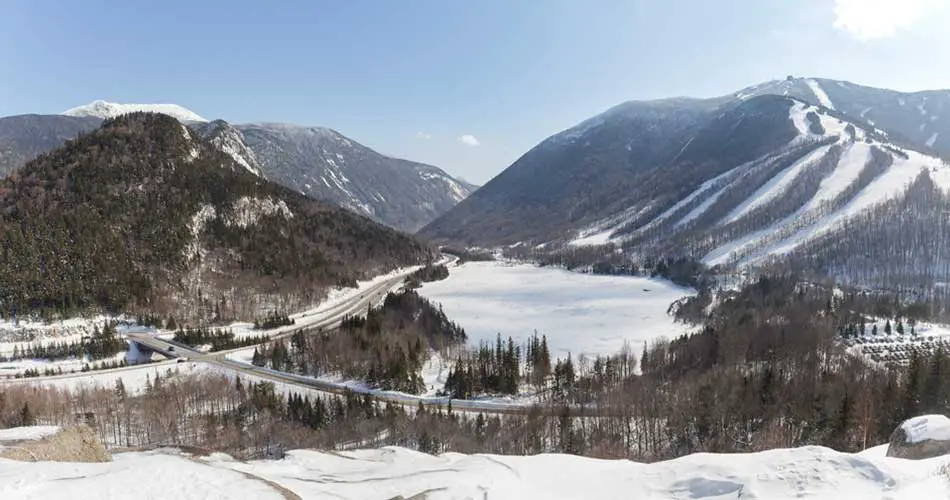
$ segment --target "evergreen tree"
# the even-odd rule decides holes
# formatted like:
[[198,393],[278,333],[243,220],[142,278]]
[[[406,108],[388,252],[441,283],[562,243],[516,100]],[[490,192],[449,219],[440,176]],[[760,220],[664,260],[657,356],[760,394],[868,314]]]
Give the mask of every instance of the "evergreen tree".
[[28,403],[25,402],[20,412],[20,426],[31,426],[35,425],[35,420],[31,411],[29,407]]

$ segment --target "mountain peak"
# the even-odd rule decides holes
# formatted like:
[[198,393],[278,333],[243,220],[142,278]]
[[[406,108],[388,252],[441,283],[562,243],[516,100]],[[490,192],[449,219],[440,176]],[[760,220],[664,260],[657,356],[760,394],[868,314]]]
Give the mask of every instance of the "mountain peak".
[[62,115],[73,116],[88,116],[106,119],[115,117],[123,114],[140,111],[160,113],[174,117],[180,121],[193,122],[206,122],[209,121],[194,112],[177,104],[128,104],[114,103],[101,100],[97,100],[88,104],[72,108],[63,112]]

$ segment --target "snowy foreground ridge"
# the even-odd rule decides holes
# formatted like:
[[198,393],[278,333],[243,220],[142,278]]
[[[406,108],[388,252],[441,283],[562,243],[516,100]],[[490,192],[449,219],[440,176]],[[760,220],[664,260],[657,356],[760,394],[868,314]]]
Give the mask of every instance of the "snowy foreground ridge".
[[238,462],[218,453],[208,457],[191,457],[172,449],[116,454],[112,463],[83,464],[46,462],[29,463],[0,460],[0,498],[6,500],[68,498],[72,500],[87,499],[282,499],[289,498],[384,499],[401,498],[500,500],[559,499],[644,499],[649,500],[716,499],[927,499],[948,498],[948,481],[936,473],[945,459],[913,461],[885,457],[886,445],[858,454],[843,454],[826,448],[812,447],[733,455],[699,454],[657,464],[641,464],[623,460],[598,460],[565,455],[542,455],[527,457],[449,454],[432,456],[399,448],[330,453],[294,450],[283,460]]

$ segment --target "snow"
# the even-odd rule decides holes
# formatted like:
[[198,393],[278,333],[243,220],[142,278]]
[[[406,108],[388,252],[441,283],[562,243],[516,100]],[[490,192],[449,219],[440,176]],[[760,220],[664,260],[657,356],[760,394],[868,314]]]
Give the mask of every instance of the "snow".
[[902,423],[900,428],[904,431],[906,436],[905,442],[911,444],[918,443],[929,440],[944,441],[950,440],[950,419],[943,415],[925,415],[909,419]]
[[820,183],[818,192],[806,206],[806,211],[816,208],[824,202],[829,202],[833,200],[856,180],[870,159],[871,151],[871,146],[863,142],[853,142],[847,147],[834,171]]
[[572,246],[594,246],[605,245],[611,241],[614,232],[633,221],[637,220],[645,213],[653,208],[653,202],[641,206],[637,205],[627,208],[619,213],[603,219],[580,231],[577,238],[567,243]]
[[3,442],[11,442],[33,440],[39,440],[54,435],[62,429],[57,426],[28,426],[26,427],[19,427],[4,429],[0,429],[0,449],[3,449]]
[[777,499],[835,500],[868,499],[911,500],[948,497],[948,481],[937,474],[943,459],[915,461],[884,457],[879,447],[854,455],[819,447],[807,447],[742,454],[696,454],[674,460],[645,464],[624,460],[604,460],[557,454],[526,456],[474,455],[451,453],[434,456],[396,447],[367,450],[324,452],[308,450],[291,450],[285,459],[242,462],[220,453],[195,458],[173,449],[115,454],[113,463],[0,462],[0,498],[7,500],[33,500],[49,498],[98,499],[140,498],[213,499],[285,499],[278,486],[302,499],[334,498],[343,500],[401,498],[500,500],[548,499],[554,500],[642,498],[652,500]]
[[119,334],[129,331],[146,331],[150,328],[123,324],[131,319],[123,316],[112,316],[99,315],[87,317],[77,317],[46,322],[26,318],[22,318],[17,321],[7,319],[0,321],[0,356],[11,356],[16,348],[22,349],[35,345],[48,345],[52,343],[66,343],[79,342],[83,336],[91,335],[96,327],[102,329],[108,321],[118,321],[117,330]]
[[935,133],[930,136],[926,142],[927,147],[933,148],[933,147],[937,140],[939,136],[939,133]]
[[813,79],[806,79],[805,82],[815,95],[821,105],[829,109],[834,110],[835,108],[833,104],[827,94],[817,81]]
[[203,204],[199,209],[192,217],[189,227],[192,237],[192,241],[184,248],[184,256],[187,260],[193,258],[200,250],[200,244],[199,237],[205,226],[208,221],[213,220],[216,216],[216,210],[211,204]]
[[46,377],[0,380],[0,388],[5,385],[28,384],[37,387],[52,387],[71,390],[83,387],[90,388],[114,388],[117,380],[121,379],[127,390],[134,393],[144,390],[147,378],[153,380],[156,375],[164,377],[177,373],[181,374],[196,373],[215,369],[207,363],[166,361],[142,365],[106,370]]
[[257,176],[262,176],[261,172],[258,166],[259,162],[255,154],[246,144],[239,133],[233,127],[229,127],[222,133],[213,137],[211,141],[214,146],[234,159],[234,161],[250,172]]
[[816,207],[835,193],[839,193],[856,179],[864,153],[860,150],[866,146],[854,142],[840,161],[834,174],[823,182],[816,196],[794,214],[774,223],[763,230],[749,234],[725,244],[709,252],[702,260],[708,265],[723,264],[739,250],[757,246],[754,253],[741,261],[740,265],[752,265],[769,256],[787,254],[803,244],[838,228],[850,218],[902,194],[923,170],[928,170],[934,182],[945,190],[950,189],[950,171],[940,159],[924,155],[914,151],[904,151],[909,158],[894,156],[893,163],[889,169],[876,178],[845,205],[836,211],[808,220],[807,226],[799,227],[805,210]]
[[824,146],[815,150],[771,178],[752,195],[735,208],[732,212],[723,219],[722,224],[726,224],[736,221],[756,208],[764,205],[778,197],[787,190],[802,171],[819,161],[829,151],[831,146]]
[[100,365],[105,362],[115,362],[117,363],[126,358],[126,351],[118,352],[114,357],[102,360],[92,361],[86,357],[78,358],[74,357],[72,358],[52,361],[45,359],[21,359],[10,361],[0,362],[0,377],[22,374],[28,370],[35,370],[44,374],[47,370],[60,371],[63,373],[79,372],[87,365],[94,367]]
[[570,241],[568,245],[577,246],[599,246],[608,244],[616,228],[612,227],[612,228],[602,231],[584,235]]
[[170,449],[147,452],[122,453],[114,455],[114,461],[104,463],[18,462],[0,459],[0,498],[7,500],[32,500],[66,498],[73,500],[146,499],[248,499],[281,500],[285,498],[275,487],[262,480],[227,468],[202,464]]
[[98,100],[91,103],[64,111],[62,115],[73,116],[88,116],[106,119],[133,112],[154,112],[169,115],[181,121],[194,122],[208,122],[203,117],[181,106],[174,104],[121,104]]
[[807,119],[807,114],[810,107],[804,103],[797,100],[790,109],[790,119],[793,123],[800,136],[806,137],[811,135],[810,125]]
[[284,219],[292,219],[294,215],[283,200],[274,201],[271,197],[262,199],[258,198],[253,198],[245,196],[237,200],[232,207],[232,216],[225,221],[228,226],[235,225],[242,228],[246,228],[257,223],[262,216],[268,216],[276,214],[280,214]]
[[484,341],[494,342],[497,333],[523,342],[535,332],[546,335],[553,355],[563,356],[570,352],[574,354],[617,354],[627,341],[638,350],[643,343],[657,338],[678,336],[688,330],[687,326],[677,323],[666,313],[672,302],[695,293],[666,281],[641,277],[592,275],[530,265],[495,262],[472,262],[451,268],[449,279],[425,284],[418,292],[434,301],[441,303],[448,317],[460,324],[466,331],[472,344]]

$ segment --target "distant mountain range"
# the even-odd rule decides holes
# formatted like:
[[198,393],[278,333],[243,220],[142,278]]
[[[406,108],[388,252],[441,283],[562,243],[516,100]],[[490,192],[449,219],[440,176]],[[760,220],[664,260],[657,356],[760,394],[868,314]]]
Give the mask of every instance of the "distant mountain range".
[[4,315],[44,311],[66,312],[86,309],[171,314],[181,319],[253,318],[275,309],[289,311],[314,303],[328,287],[346,285],[403,266],[425,263],[434,257],[434,249],[412,237],[335,206],[322,203],[262,178],[172,117],[154,113],[134,113],[104,120],[102,126],[27,163],[0,183],[0,298]]
[[68,110],[61,115],[26,115],[0,118],[0,175],[6,175],[32,158],[62,144],[80,133],[94,129],[105,119],[136,111],[156,112],[174,117],[200,134],[250,172],[275,181],[306,195],[342,206],[401,230],[413,232],[443,213],[470,194],[476,187],[453,178],[437,167],[382,155],[330,129],[282,124],[258,124],[234,125],[222,120],[208,121],[196,113],[175,104],[121,104],[96,101],[89,104]]
[[474,245],[522,245],[577,248],[612,245],[636,255],[681,255],[724,266],[792,265],[829,275],[874,281],[888,274],[888,284],[920,284],[950,273],[947,245],[940,245],[950,179],[950,170],[939,156],[950,152],[950,91],[905,94],[830,80],[792,78],[758,85],[727,96],[709,99],[682,98],[624,103],[542,142],[470,197],[422,230],[421,234],[434,239]]

